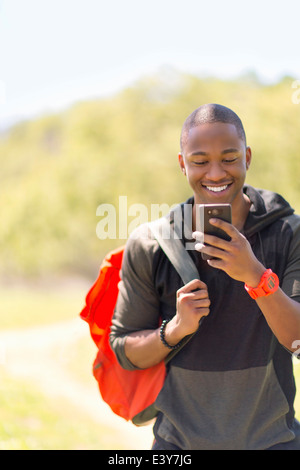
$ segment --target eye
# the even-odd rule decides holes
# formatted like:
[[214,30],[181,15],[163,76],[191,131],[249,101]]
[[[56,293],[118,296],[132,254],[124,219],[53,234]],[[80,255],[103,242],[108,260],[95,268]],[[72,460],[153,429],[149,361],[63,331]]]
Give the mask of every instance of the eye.
[[225,163],[230,163],[228,164],[233,163],[236,161],[237,161],[238,157],[235,157],[233,158],[224,159],[223,162]]
[[193,163],[196,165],[201,166],[206,164],[208,162],[206,161],[194,161]]

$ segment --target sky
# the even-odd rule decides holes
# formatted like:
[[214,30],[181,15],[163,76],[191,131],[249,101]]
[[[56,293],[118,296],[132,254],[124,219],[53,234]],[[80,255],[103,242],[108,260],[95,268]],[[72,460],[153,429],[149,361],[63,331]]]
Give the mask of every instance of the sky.
[[299,30],[300,0],[264,0],[105,0],[0,0],[0,128],[14,121],[64,109],[79,100],[102,97],[116,92],[146,76],[158,73],[162,67],[169,67],[184,73],[191,73],[197,76],[214,76],[222,78],[235,78],[249,71],[255,72],[262,81],[275,82],[287,74],[300,80],[300,53]]

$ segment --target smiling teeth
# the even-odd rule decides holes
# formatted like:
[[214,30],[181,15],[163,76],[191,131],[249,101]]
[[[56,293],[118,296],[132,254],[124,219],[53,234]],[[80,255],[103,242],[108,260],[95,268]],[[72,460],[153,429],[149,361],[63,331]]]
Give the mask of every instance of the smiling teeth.
[[207,189],[214,192],[220,192],[226,189],[228,185],[223,185],[225,186],[216,187],[212,187],[206,186]]

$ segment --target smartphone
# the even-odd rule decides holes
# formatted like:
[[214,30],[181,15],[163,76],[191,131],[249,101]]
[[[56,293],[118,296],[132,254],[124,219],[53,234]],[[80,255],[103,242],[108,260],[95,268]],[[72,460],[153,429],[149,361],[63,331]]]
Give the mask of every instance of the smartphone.
[[[231,239],[227,233],[220,229],[210,224],[209,220],[212,218],[218,218],[223,220],[229,223],[232,223],[231,208],[231,204],[198,204],[199,210],[199,223],[200,231],[206,234],[216,236],[225,240],[230,241]],[[204,260],[212,259],[211,256],[204,253],[201,253]]]

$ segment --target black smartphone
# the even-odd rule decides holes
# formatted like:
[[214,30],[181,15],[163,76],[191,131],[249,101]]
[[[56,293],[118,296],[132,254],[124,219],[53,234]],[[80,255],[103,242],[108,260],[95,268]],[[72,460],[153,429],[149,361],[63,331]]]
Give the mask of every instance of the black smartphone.
[[[199,223],[200,231],[206,234],[216,236],[225,240],[230,241],[231,239],[227,233],[220,229],[210,224],[209,220],[212,218],[218,218],[223,220],[229,223],[232,223],[231,208],[231,204],[198,204],[199,210]],[[212,256],[202,253],[202,258],[205,260],[212,259]]]

